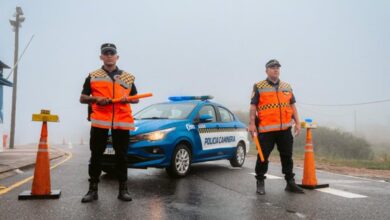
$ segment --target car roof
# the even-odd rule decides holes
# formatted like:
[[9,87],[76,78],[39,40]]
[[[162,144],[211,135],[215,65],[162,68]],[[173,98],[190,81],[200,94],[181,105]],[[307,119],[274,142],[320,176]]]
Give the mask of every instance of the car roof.
[[181,101],[170,101],[164,102],[162,103],[173,104],[187,103],[200,104],[211,104],[218,105],[220,104],[207,100],[183,100]]
[[223,105],[219,104],[220,103],[213,102],[209,100],[183,100],[179,101],[170,101],[159,103],[157,104],[175,104],[188,103],[192,103],[198,105],[196,106],[202,105],[209,104],[219,107],[217,106],[222,107],[228,109],[228,111],[232,113],[232,111],[228,108]]

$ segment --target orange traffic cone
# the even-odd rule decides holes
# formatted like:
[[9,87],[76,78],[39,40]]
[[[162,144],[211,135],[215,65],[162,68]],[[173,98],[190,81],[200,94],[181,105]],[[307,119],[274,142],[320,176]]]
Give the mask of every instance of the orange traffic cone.
[[18,195],[19,200],[34,199],[55,199],[60,197],[61,191],[59,190],[51,190],[50,171],[50,167],[49,152],[47,140],[48,135],[47,126],[47,121],[49,120],[44,120],[42,125],[40,141],[36,159],[35,171],[34,172],[34,177],[31,191],[25,191]]
[[303,174],[302,185],[298,185],[304,188],[309,189],[313,189],[329,187],[329,184],[317,184],[317,180],[315,168],[314,152],[313,148],[312,139],[312,132],[311,128],[316,128],[310,124],[308,124],[302,123],[302,127],[307,128],[306,139],[305,153],[304,160],[304,170]]

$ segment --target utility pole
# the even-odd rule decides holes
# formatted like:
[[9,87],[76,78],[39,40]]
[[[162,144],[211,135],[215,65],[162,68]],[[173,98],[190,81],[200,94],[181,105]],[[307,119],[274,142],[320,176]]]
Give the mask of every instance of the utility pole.
[[10,143],[9,148],[12,149],[14,148],[15,124],[16,114],[17,88],[17,80],[18,60],[19,38],[19,28],[21,27],[21,23],[25,21],[25,17],[23,17],[23,12],[20,6],[16,7],[16,13],[14,14],[15,20],[10,20],[10,23],[12,27],[13,25],[13,30],[15,33],[15,40],[14,61],[13,82],[12,101],[11,124],[10,139]]
[[357,134],[357,112],[358,111],[354,110],[354,132],[356,136]]

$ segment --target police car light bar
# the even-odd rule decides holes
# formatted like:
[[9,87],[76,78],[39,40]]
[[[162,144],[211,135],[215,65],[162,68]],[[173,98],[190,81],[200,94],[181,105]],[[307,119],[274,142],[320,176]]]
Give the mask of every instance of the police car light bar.
[[172,96],[168,98],[171,101],[179,101],[196,100],[203,100],[201,101],[213,99],[213,96],[207,95],[203,96]]

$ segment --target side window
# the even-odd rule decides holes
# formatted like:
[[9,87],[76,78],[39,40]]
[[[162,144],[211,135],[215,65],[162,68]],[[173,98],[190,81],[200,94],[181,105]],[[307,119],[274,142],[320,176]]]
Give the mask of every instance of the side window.
[[218,107],[221,118],[221,122],[232,122],[234,120],[234,116],[226,109],[221,107]]
[[198,116],[205,114],[209,115],[213,117],[212,122],[216,122],[216,115],[214,107],[210,105],[205,105],[207,106],[203,106],[200,110],[198,114],[200,115]]

